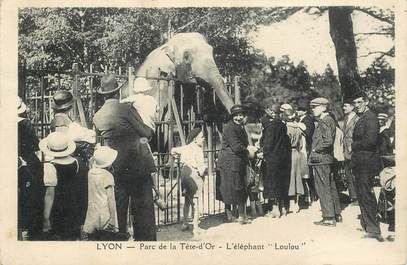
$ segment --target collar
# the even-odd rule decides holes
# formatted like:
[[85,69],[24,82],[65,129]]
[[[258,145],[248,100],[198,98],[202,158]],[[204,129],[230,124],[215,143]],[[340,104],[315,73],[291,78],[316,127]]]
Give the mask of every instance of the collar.
[[327,116],[328,115],[330,115],[326,112],[324,112],[320,115],[319,119],[321,120]]

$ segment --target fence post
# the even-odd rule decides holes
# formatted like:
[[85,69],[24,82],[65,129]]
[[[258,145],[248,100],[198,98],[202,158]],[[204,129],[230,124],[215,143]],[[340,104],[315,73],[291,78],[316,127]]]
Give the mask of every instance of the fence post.
[[45,137],[44,124],[44,117],[45,113],[44,106],[44,95],[45,91],[44,84],[44,77],[41,73],[40,81],[41,93],[41,138],[43,138]]
[[134,91],[133,87],[134,85],[134,78],[133,67],[130,66],[128,69],[128,94],[129,96],[133,95]]
[[234,81],[234,85],[235,99],[234,97],[235,104],[241,104],[241,97],[239,83],[238,84],[239,80],[239,77],[237,76],[235,76]]
[[[94,107],[94,99],[93,82],[93,76],[90,76],[89,79],[89,89],[90,93],[89,110],[89,120],[92,120],[92,116],[93,118],[95,108]],[[89,69],[90,74],[94,73],[93,72],[93,64],[90,64]]]

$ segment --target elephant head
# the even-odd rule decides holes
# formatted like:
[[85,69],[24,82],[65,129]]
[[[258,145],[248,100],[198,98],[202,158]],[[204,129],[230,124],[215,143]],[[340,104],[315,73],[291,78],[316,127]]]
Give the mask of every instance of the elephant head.
[[[134,83],[133,87],[134,91],[142,91],[152,96],[159,101],[161,106],[165,106],[169,94],[168,87],[168,82],[164,80],[158,81],[150,78],[160,78],[171,77],[174,73],[181,83],[197,83],[210,89],[213,89],[228,112],[234,103],[226,89],[224,82],[215,63],[213,56],[213,48],[209,45],[201,34],[197,33],[181,33],[176,35],[165,44],[157,48],[150,53],[136,72]],[[190,89],[195,86],[184,86]]]

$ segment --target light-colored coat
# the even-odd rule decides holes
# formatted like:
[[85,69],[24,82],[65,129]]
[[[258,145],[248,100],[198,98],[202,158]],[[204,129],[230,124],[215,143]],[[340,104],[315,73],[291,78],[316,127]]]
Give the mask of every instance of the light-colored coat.
[[343,132],[343,137],[344,155],[346,160],[350,160],[351,158],[352,150],[351,146],[353,141],[352,138],[354,128],[356,123],[359,117],[355,114],[348,122],[348,116],[346,116],[343,122],[342,128],[341,128]]

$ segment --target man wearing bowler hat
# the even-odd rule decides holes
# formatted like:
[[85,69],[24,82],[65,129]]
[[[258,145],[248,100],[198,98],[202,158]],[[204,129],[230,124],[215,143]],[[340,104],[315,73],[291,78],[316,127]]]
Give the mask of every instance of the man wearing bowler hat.
[[71,111],[74,101],[73,95],[69,91],[65,91],[61,90],[56,92],[53,96],[53,100],[51,106],[54,112],[54,117],[51,122],[51,132],[59,131],[65,133],[68,131],[69,126],[72,122],[72,120],[69,116],[69,112]]
[[333,163],[333,146],[335,137],[336,127],[335,122],[328,112],[329,101],[326,98],[320,97],[314,99],[310,102],[310,106],[317,123],[312,139],[312,144],[309,159],[309,163],[312,167],[316,189],[320,202],[322,214],[322,220],[313,223],[317,225],[330,226],[336,226],[336,222],[340,222],[342,221],[340,204],[337,189],[331,173],[332,171],[331,167]]
[[373,188],[373,178],[381,171],[381,162],[378,153],[379,123],[376,115],[369,109],[367,96],[362,91],[353,96],[353,103],[355,107],[355,111],[359,118],[354,127],[353,134],[351,165],[352,171],[355,177],[355,184],[357,197],[361,212],[361,217],[360,221],[363,229],[366,233],[363,238],[373,238],[381,242],[385,241],[381,235],[380,227],[376,217],[377,203]]
[[120,232],[127,232],[127,212],[130,198],[131,200],[131,213],[133,216],[133,225],[134,239],[141,241],[156,241],[156,236],[155,221],[152,190],[152,186],[150,174],[156,171],[153,158],[148,146],[148,140],[153,134],[152,129],[145,125],[142,120],[136,109],[129,104],[123,103],[119,103],[119,92],[120,88],[113,74],[107,74],[101,80],[101,86],[97,93],[104,97],[105,101],[103,106],[98,110],[93,119],[93,123],[103,138],[106,145],[118,151],[118,155],[113,165],[115,184],[115,195],[116,199],[118,223]]

